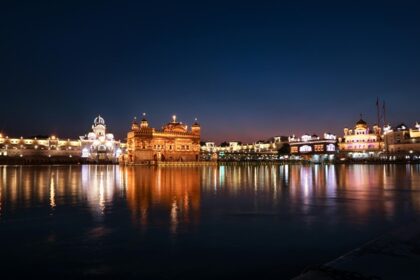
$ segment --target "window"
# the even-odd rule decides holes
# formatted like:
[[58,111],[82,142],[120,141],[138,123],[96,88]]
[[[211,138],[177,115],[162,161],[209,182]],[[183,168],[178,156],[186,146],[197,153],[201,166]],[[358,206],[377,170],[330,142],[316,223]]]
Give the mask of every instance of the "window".
[[326,146],[326,150],[328,151],[332,151],[331,152],[335,151],[335,145],[333,144],[329,144]]
[[315,145],[314,149],[315,147],[315,151],[319,152],[324,150],[323,145],[321,144],[319,145]]
[[312,151],[312,147],[308,145],[303,145],[305,146],[301,146],[299,149],[299,151],[303,153],[307,152],[311,152]]

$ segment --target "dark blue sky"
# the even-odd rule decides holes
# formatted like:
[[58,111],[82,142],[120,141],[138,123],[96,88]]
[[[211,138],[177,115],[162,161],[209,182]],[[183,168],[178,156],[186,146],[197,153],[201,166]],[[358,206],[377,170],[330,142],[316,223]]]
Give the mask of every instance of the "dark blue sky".
[[411,126],[419,119],[420,85],[420,5],[415,2],[357,1],[149,1],[131,1],[3,1],[0,8],[0,91],[1,95],[0,130],[11,136],[55,133],[63,137],[75,137],[87,132],[95,115],[102,114],[110,129],[120,138],[124,138],[133,117],[147,111],[150,124],[158,128],[176,113],[181,121],[191,123],[196,116],[202,125],[203,140],[235,140],[252,141],[272,136],[330,131],[341,135],[343,126],[352,126],[362,112],[369,124],[375,121],[375,104],[377,96],[386,100],[390,122],[395,125],[402,121]]

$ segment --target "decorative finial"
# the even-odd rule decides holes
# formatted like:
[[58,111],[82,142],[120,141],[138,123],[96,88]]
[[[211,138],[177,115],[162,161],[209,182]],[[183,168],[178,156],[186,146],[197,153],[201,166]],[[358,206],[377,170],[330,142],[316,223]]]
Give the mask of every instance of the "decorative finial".
[[174,124],[176,121],[176,115],[173,115],[172,117]]
[[146,113],[144,112],[142,114],[144,118],[146,115]]
[[198,118],[197,120],[197,116],[195,119],[195,122],[197,122]]
[[362,113],[360,113],[360,119],[362,119]]

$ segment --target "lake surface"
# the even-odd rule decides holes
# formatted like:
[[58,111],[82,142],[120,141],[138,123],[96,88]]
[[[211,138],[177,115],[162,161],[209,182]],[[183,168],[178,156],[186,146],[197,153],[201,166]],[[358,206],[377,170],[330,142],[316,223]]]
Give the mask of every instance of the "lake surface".
[[74,278],[191,279],[233,279],[254,277],[258,279],[285,279],[298,275],[306,266],[325,263],[384,233],[416,220],[420,217],[420,165],[263,165],[179,167],[131,167],[86,165],[82,166],[0,166],[0,275],[1,279],[42,276],[46,278]]

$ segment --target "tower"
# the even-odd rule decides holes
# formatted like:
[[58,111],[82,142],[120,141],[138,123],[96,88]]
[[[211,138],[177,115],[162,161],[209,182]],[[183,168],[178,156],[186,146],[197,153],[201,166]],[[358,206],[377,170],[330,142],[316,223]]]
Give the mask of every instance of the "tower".
[[143,113],[143,119],[141,121],[140,128],[147,128],[148,126],[148,122],[146,118],[144,117],[146,117],[146,113]]
[[137,121],[137,119],[138,118],[134,117],[131,128],[132,131],[136,131],[139,130],[139,125]]
[[191,128],[192,132],[192,134],[197,135],[199,136],[201,131],[201,128],[197,120],[197,118],[195,118],[195,121]]
[[95,118],[92,127],[93,132],[95,133],[97,137],[101,136],[105,136],[106,128],[105,122],[103,118],[99,115]]

